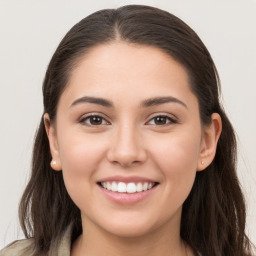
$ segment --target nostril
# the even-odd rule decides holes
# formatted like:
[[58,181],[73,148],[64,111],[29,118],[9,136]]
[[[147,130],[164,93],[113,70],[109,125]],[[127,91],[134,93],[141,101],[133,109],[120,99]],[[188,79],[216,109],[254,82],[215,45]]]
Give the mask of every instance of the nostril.
[[139,140],[138,138],[137,140],[128,134],[130,133],[125,128],[125,134],[122,135],[124,136],[119,136],[117,141],[113,143],[107,154],[108,159],[112,164],[119,165],[123,167],[128,167],[132,165],[138,165],[144,162],[147,158],[147,154],[142,144]]

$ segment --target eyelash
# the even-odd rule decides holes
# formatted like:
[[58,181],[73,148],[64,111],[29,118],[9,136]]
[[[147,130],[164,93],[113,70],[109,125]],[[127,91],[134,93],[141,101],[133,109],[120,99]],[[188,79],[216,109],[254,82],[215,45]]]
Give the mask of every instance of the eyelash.
[[166,126],[177,123],[177,120],[165,114],[160,114],[158,115],[157,115],[151,118],[147,123],[149,123],[153,120],[157,121],[155,120],[158,118],[163,118],[167,121],[168,121],[167,123],[158,125],[155,123],[150,125],[159,126]]
[[[104,125],[109,125],[110,123],[102,116],[98,114],[91,114],[89,115],[84,117],[78,122],[83,123],[88,126],[94,127]],[[93,118],[99,118],[106,123],[103,124],[93,124],[91,123],[92,119]],[[90,120],[90,123],[89,124],[85,121]]]
[[[98,114],[91,114],[89,115],[84,117],[78,122],[83,123],[88,126],[95,127],[105,125],[109,125],[110,123],[102,116]],[[146,124],[157,126],[167,126],[172,124],[179,123],[175,119],[167,115],[163,114],[160,114],[153,117],[148,121],[147,120]],[[158,118],[164,118],[167,123],[163,124],[161,124],[157,125],[156,123],[152,124],[149,123],[153,120],[157,121],[155,120]],[[104,123],[96,124],[92,124],[92,118],[99,118],[102,123],[104,120]],[[89,122],[91,123],[87,123],[87,120],[91,121]]]

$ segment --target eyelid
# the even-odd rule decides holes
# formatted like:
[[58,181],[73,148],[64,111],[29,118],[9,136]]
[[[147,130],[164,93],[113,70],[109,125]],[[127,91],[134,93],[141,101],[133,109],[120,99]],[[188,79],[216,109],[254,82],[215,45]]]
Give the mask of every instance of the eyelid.
[[[97,112],[92,112],[90,113],[85,114],[80,118],[79,119],[79,123],[83,123],[87,126],[89,127],[93,127],[109,125],[111,124],[108,120],[108,119],[104,114]],[[104,121],[105,119],[106,124],[94,125],[86,124],[85,121],[87,118],[94,117],[92,116],[101,117]]]
[[[90,112],[92,113],[88,113],[81,116],[78,121],[79,123],[83,123],[89,127],[95,127],[95,129],[98,125],[98,127],[108,125],[112,124],[111,123],[109,120],[109,119],[105,114],[97,112]],[[178,123],[178,119],[173,114],[163,113],[156,113],[152,114],[147,118],[146,125],[163,126],[161,127],[166,126]],[[86,124],[85,121],[86,119],[94,116],[100,117],[107,123],[105,124],[94,125]],[[149,122],[153,119],[158,117],[165,117],[171,122],[169,122],[166,124],[161,125],[153,124],[149,124]]]
[[[145,123],[147,124],[152,120],[155,118],[160,117],[166,117],[169,121],[170,119],[170,122],[166,124],[162,125],[156,125],[156,124],[153,126],[166,126],[178,123],[178,119],[172,115],[165,113],[156,113],[154,114],[149,117],[147,122]],[[153,125],[152,123],[151,125]]]

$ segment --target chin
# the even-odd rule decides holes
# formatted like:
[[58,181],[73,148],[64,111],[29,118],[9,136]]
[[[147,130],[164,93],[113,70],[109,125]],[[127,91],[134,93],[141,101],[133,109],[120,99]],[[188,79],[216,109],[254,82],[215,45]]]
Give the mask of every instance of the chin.
[[106,228],[105,231],[106,231],[112,235],[122,238],[136,238],[140,237],[145,236],[151,233],[154,229],[151,225],[151,227],[143,225],[133,224],[130,224],[126,225],[117,225],[113,226],[110,228]]
[[118,216],[113,216],[112,221],[108,220],[105,220],[105,223],[98,223],[100,228],[102,229],[109,234],[122,238],[136,238],[146,236],[157,230],[158,228],[163,227],[167,220],[163,219],[154,218],[154,216],[145,216],[145,214],[139,214],[139,216],[134,214],[126,216],[121,214]]

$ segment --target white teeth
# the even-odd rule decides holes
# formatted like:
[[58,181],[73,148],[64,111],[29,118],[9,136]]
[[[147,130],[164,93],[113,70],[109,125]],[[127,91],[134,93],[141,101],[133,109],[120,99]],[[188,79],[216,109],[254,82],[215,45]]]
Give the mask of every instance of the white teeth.
[[119,182],[117,187],[117,191],[120,192],[126,192],[126,184],[122,182]]
[[111,186],[110,182],[107,182],[107,189],[110,190],[111,190]]
[[136,190],[138,191],[136,192],[141,192],[143,190],[142,187],[142,183],[138,183],[137,186]]
[[149,183],[148,188],[149,189],[151,189],[153,187],[153,183]]
[[136,191],[136,187],[135,183],[128,183],[126,189],[128,194],[129,193],[135,193]]
[[115,192],[118,191],[118,186],[116,182],[112,182],[111,190]]
[[148,189],[148,183],[147,182],[143,184],[142,188],[144,191]]
[[145,191],[151,189],[154,185],[155,183],[150,182],[138,183],[137,184],[132,182],[125,184],[127,183],[121,182],[101,182],[101,186],[108,190],[115,192],[124,193],[133,193]]

